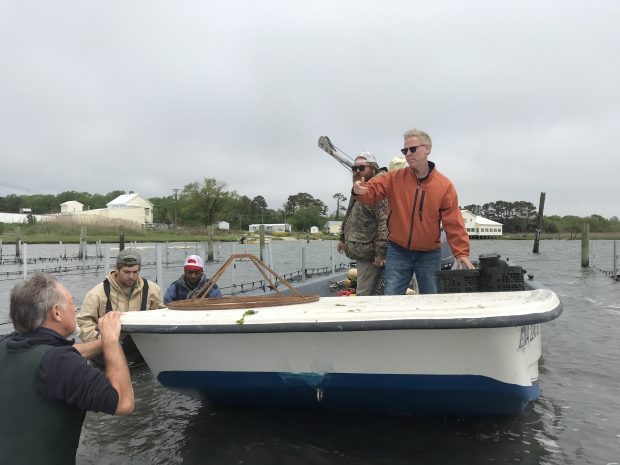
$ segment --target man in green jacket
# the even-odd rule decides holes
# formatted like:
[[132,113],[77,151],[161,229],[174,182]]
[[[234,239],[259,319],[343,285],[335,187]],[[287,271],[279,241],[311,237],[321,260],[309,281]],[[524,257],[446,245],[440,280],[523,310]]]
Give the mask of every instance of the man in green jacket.
[[[374,295],[385,262],[388,233],[387,224],[388,210],[387,201],[382,199],[371,205],[364,205],[352,196],[341,227],[340,240],[337,246],[337,251],[356,261],[357,273],[356,295],[365,296]],[[353,181],[363,180],[367,181],[374,177],[378,174],[379,168],[375,156],[369,152],[363,152],[356,157],[352,168],[353,174]]]
[[[134,394],[126,361],[118,341],[120,333],[120,312],[109,312],[97,322],[101,338],[92,343],[76,344],[67,338],[76,332],[76,309],[71,293],[53,276],[43,273],[35,273],[31,278],[15,286],[10,294],[10,317],[16,331],[0,340],[0,458],[0,462],[15,465],[59,465],[74,464],[85,411],[98,411],[122,416],[134,410]],[[102,352],[105,362],[105,372],[92,367],[82,355]]]

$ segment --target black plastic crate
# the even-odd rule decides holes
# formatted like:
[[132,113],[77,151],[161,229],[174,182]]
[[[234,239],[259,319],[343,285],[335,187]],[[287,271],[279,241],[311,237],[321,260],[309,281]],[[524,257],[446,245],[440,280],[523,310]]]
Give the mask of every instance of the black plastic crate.
[[440,271],[435,273],[438,283],[438,293],[460,293],[479,292],[479,270],[473,270],[467,269],[465,270],[456,270]]
[[518,266],[504,266],[502,267],[495,267],[482,270],[480,274],[480,290],[483,292],[520,291],[525,290],[524,278],[522,268]]
[[500,255],[496,254],[480,254],[478,261],[480,269],[485,269],[492,268],[500,266]]

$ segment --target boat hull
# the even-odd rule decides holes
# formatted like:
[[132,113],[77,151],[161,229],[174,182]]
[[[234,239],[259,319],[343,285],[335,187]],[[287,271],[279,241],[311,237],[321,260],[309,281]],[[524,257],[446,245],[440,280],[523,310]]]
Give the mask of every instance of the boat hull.
[[540,324],[513,327],[444,329],[420,329],[369,331],[343,331],[180,334],[134,333],[133,337],[156,377],[166,387],[204,399],[214,404],[297,407],[336,410],[374,411],[407,413],[492,414],[516,414],[538,396],[538,360],[541,353]]

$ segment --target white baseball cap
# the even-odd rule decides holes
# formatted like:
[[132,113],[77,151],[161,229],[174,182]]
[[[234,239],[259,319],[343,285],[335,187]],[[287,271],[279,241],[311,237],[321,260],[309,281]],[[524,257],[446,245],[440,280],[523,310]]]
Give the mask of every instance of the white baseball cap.
[[376,158],[375,157],[372,153],[368,151],[363,151],[365,152],[361,152],[355,159],[363,158],[364,159],[368,162],[377,164]]
[[203,260],[197,255],[191,255],[186,258],[186,259],[184,263],[184,269],[187,270],[198,270],[202,271],[204,269],[203,266]]

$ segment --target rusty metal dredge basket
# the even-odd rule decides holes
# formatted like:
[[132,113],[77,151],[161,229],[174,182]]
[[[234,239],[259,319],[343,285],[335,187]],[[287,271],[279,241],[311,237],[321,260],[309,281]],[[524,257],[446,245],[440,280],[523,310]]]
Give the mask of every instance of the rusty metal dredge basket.
[[[253,254],[235,254],[230,256],[222,266],[216,271],[208,282],[196,291],[191,299],[171,302],[166,306],[171,310],[210,310],[244,308],[254,308],[272,306],[279,306],[314,302],[319,300],[319,295],[303,295],[285,279],[281,277]],[[277,295],[235,296],[230,297],[210,298],[206,297],[211,290],[227,269],[235,260],[248,260],[253,263],[266,280],[269,288],[275,291]],[[278,289],[278,283],[283,284],[291,291],[291,295],[282,295]]]

